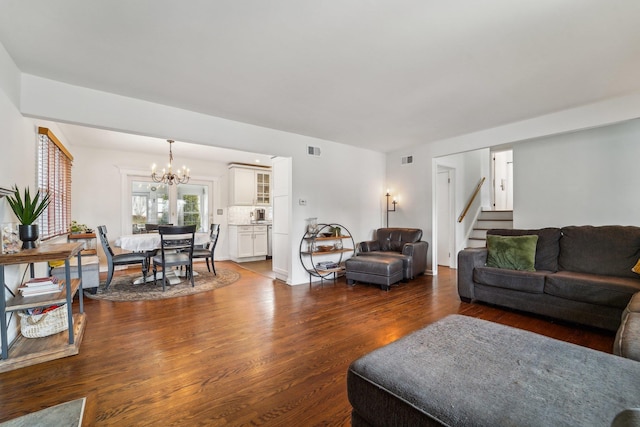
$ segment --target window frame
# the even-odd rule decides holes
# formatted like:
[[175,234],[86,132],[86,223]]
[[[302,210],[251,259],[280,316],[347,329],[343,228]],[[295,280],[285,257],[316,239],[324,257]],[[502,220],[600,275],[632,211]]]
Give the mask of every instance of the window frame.
[[48,193],[50,198],[50,204],[38,219],[40,239],[44,240],[68,234],[71,221],[71,193],[73,156],[52,132],[48,128],[38,127],[37,186],[41,194]]

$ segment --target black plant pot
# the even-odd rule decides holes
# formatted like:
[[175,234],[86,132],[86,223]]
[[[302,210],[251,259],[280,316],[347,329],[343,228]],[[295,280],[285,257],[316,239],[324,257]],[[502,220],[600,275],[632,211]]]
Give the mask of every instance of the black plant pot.
[[39,232],[37,224],[31,224],[29,225],[19,225],[19,235],[20,239],[23,243],[22,245],[22,249],[31,249],[37,247],[37,241],[39,237]]

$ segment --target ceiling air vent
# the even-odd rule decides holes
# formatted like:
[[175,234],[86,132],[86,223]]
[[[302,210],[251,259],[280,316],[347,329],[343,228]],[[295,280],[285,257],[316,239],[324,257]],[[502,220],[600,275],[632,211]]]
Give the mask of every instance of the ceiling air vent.
[[401,158],[401,164],[408,164],[413,163],[413,157],[412,155],[410,156],[405,156]]
[[307,151],[308,155],[313,156],[319,156],[321,155],[321,151],[319,147],[307,146]]

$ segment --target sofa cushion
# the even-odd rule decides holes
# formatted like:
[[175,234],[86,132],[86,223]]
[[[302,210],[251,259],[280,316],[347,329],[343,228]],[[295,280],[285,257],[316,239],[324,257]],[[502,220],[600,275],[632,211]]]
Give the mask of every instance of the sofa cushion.
[[545,228],[537,230],[517,229],[492,229],[487,231],[487,235],[515,236],[534,235],[538,235],[538,240],[536,245],[535,262],[535,269],[550,271],[554,272],[558,270],[558,258],[560,251],[560,247],[559,243],[561,236],[561,230],[558,228]]
[[534,267],[536,247],[538,237],[534,235],[524,236],[507,236],[487,235],[487,245],[488,251],[487,262],[487,266],[508,269],[530,271],[535,271]]
[[547,276],[544,288],[544,293],[562,298],[583,302],[619,308],[624,308],[628,303],[634,293],[640,291],[640,280],[613,276],[608,276],[562,271]]
[[473,277],[474,282],[489,286],[510,289],[530,293],[535,293],[542,294],[544,291],[545,279],[545,275],[550,273],[538,271],[534,272],[510,270],[490,267],[475,267]]
[[561,270],[610,276],[637,278],[639,276],[631,270],[640,257],[640,228],[631,226],[571,226],[562,228],[562,237],[560,241],[559,269]]

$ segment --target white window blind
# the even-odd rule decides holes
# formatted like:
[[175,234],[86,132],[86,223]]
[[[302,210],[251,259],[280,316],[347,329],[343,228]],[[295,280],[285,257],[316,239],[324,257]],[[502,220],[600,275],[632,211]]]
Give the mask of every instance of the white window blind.
[[63,145],[48,128],[39,127],[38,132],[39,136],[38,149],[38,187],[41,194],[50,193],[50,203],[39,219],[40,239],[46,239],[68,233],[71,220],[71,172],[73,157]]

